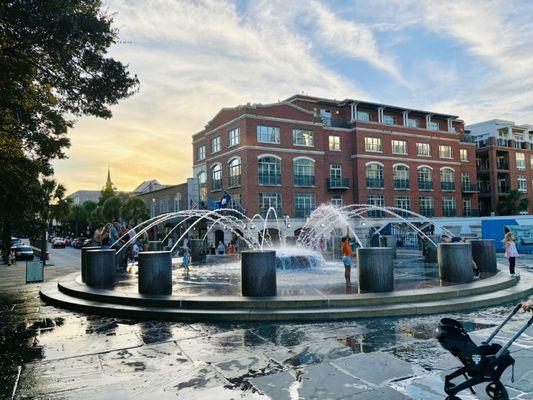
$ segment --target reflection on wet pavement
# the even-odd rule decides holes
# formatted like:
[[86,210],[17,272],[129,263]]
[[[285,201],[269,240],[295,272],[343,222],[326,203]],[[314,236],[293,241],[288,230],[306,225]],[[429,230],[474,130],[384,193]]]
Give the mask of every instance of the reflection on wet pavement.
[[[366,319],[320,323],[246,323],[219,324],[132,320],[89,315],[61,310],[41,303],[37,294],[37,287],[33,285],[0,293],[0,398],[10,398],[15,389],[15,398],[78,399],[110,398],[205,399],[290,399],[296,393],[303,398],[347,398],[442,399],[442,376],[458,362],[433,339],[432,333],[442,315],[400,318]],[[511,383],[507,371],[505,377],[512,398],[525,399],[532,390],[531,365],[533,346],[532,328],[511,348],[517,361],[515,382]],[[476,342],[483,340],[508,313],[511,305],[446,315],[461,320]],[[422,282],[431,281],[431,272],[420,272],[422,267],[408,267],[401,280],[407,282],[418,274]],[[505,340],[528,316],[520,312],[515,321],[496,340]],[[191,295],[210,272],[206,270],[189,285]],[[121,285],[134,285],[135,275],[132,271]],[[176,272],[177,285],[181,285],[185,278],[181,270]],[[462,400],[475,398],[466,393]],[[223,286],[234,279],[228,276]],[[337,272],[330,270],[324,277]],[[485,393],[482,386],[477,393]]]

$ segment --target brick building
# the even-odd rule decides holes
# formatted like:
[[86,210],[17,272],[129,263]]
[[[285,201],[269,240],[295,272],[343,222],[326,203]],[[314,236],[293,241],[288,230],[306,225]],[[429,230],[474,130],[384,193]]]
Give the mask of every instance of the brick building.
[[510,189],[517,189],[523,193],[523,197],[529,199],[529,210],[522,210],[533,214],[533,125],[517,125],[511,121],[494,119],[467,126],[465,135],[476,144],[477,172],[480,191],[479,195],[480,211],[482,215],[489,215],[493,212],[499,214],[497,205],[502,196],[508,195]]
[[147,208],[150,218],[157,216],[164,213],[184,210],[188,209],[187,198],[187,183],[175,185],[160,185],[154,190],[136,194],[139,197],[146,203]]
[[263,214],[272,205],[280,215],[303,220],[318,204],[330,202],[337,205],[360,203],[394,206],[415,211],[427,216],[462,216],[475,215],[478,209],[475,156],[475,144],[463,141],[464,123],[456,116],[348,99],[340,101],[296,95],[277,103],[271,104],[250,104],[220,110],[204,129],[193,136],[193,175],[198,181],[198,200],[205,206],[209,198],[217,201],[226,191],[231,194],[234,207],[241,208],[249,216],[259,213]]

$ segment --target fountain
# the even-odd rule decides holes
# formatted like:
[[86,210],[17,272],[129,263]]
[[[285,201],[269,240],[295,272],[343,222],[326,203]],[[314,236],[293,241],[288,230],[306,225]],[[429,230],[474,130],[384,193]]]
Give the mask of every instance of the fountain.
[[[67,296],[77,309],[98,310],[100,302],[106,313],[111,313],[122,304],[128,304],[128,311],[145,318],[240,320],[341,318],[380,315],[406,315],[415,311],[419,313],[440,312],[449,308],[462,309],[481,303],[461,298],[495,291],[498,295],[484,297],[492,304],[507,301],[521,293],[533,293],[533,285],[522,288],[520,279],[495,273],[495,255],[493,243],[472,240],[470,244],[437,244],[437,238],[423,230],[428,226],[438,227],[439,232],[452,236],[450,231],[417,213],[393,207],[382,207],[365,204],[354,204],[342,207],[325,204],[320,206],[309,215],[296,240],[287,240],[275,210],[270,208],[265,216],[255,215],[250,218],[234,209],[204,210],[187,210],[163,214],[145,221],[135,227],[135,236],[111,244],[115,250],[84,249],[82,257],[82,284],[72,284],[80,278],[73,276],[56,284],[62,295]],[[423,245],[423,253],[404,252],[396,247],[396,236],[382,233],[379,221],[368,217],[369,213],[379,211],[416,233]],[[162,239],[150,242],[149,251],[140,253],[138,265],[130,265],[125,273],[117,274],[116,261],[123,259],[128,248],[155,226],[174,222],[173,226]],[[231,233],[238,247],[238,256],[205,257],[208,234],[216,229]],[[356,257],[354,264],[356,281],[346,286],[339,250],[340,237],[350,236]],[[42,297],[55,304],[68,306],[70,302],[56,296],[57,291],[45,285],[41,291]],[[189,269],[181,269],[178,250],[186,244],[190,248],[192,265]],[[488,272],[481,280],[472,282],[472,248],[476,248],[475,261],[481,271]],[[379,247],[370,246],[370,235],[377,237]],[[94,301],[89,305],[76,303],[78,298]],[[98,293],[85,290],[86,286],[99,287]],[[472,286],[462,289],[455,288],[470,281]],[[515,291],[504,291],[514,285],[521,286]],[[168,243],[174,232],[176,239]],[[149,304],[150,312],[143,308]],[[282,225],[288,228],[286,219]]]

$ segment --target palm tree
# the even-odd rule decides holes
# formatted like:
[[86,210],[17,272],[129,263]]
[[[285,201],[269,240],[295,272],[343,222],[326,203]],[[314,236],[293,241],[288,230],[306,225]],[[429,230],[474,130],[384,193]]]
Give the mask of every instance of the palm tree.
[[510,189],[509,194],[501,197],[497,205],[497,211],[499,215],[515,215],[524,210],[528,210],[528,205],[529,203],[527,198],[522,198],[522,193],[517,189]]

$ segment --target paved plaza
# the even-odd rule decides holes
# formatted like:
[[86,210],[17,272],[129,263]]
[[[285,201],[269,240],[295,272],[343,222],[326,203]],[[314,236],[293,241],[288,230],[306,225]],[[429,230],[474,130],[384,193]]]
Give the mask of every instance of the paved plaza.
[[[247,323],[221,324],[138,321],[81,314],[44,305],[38,297],[39,284],[24,284],[24,262],[12,267],[0,266],[0,398],[71,399],[269,399],[443,399],[443,376],[460,364],[433,339],[433,331],[442,315],[418,317],[367,319],[317,323]],[[530,328],[512,347],[512,355],[516,359],[515,378],[511,383],[509,367],[503,379],[513,399],[533,399],[533,329]],[[508,305],[447,315],[462,321],[476,342],[481,342],[512,308]],[[51,266],[46,267],[45,277],[47,281],[78,270],[79,250],[68,248],[52,250]],[[521,311],[499,336],[504,340],[529,317]],[[486,399],[484,387],[479,387],[476,396],[462,391],[461,399]],[[519,269],[533,268],[532,257],[519,258]]]

